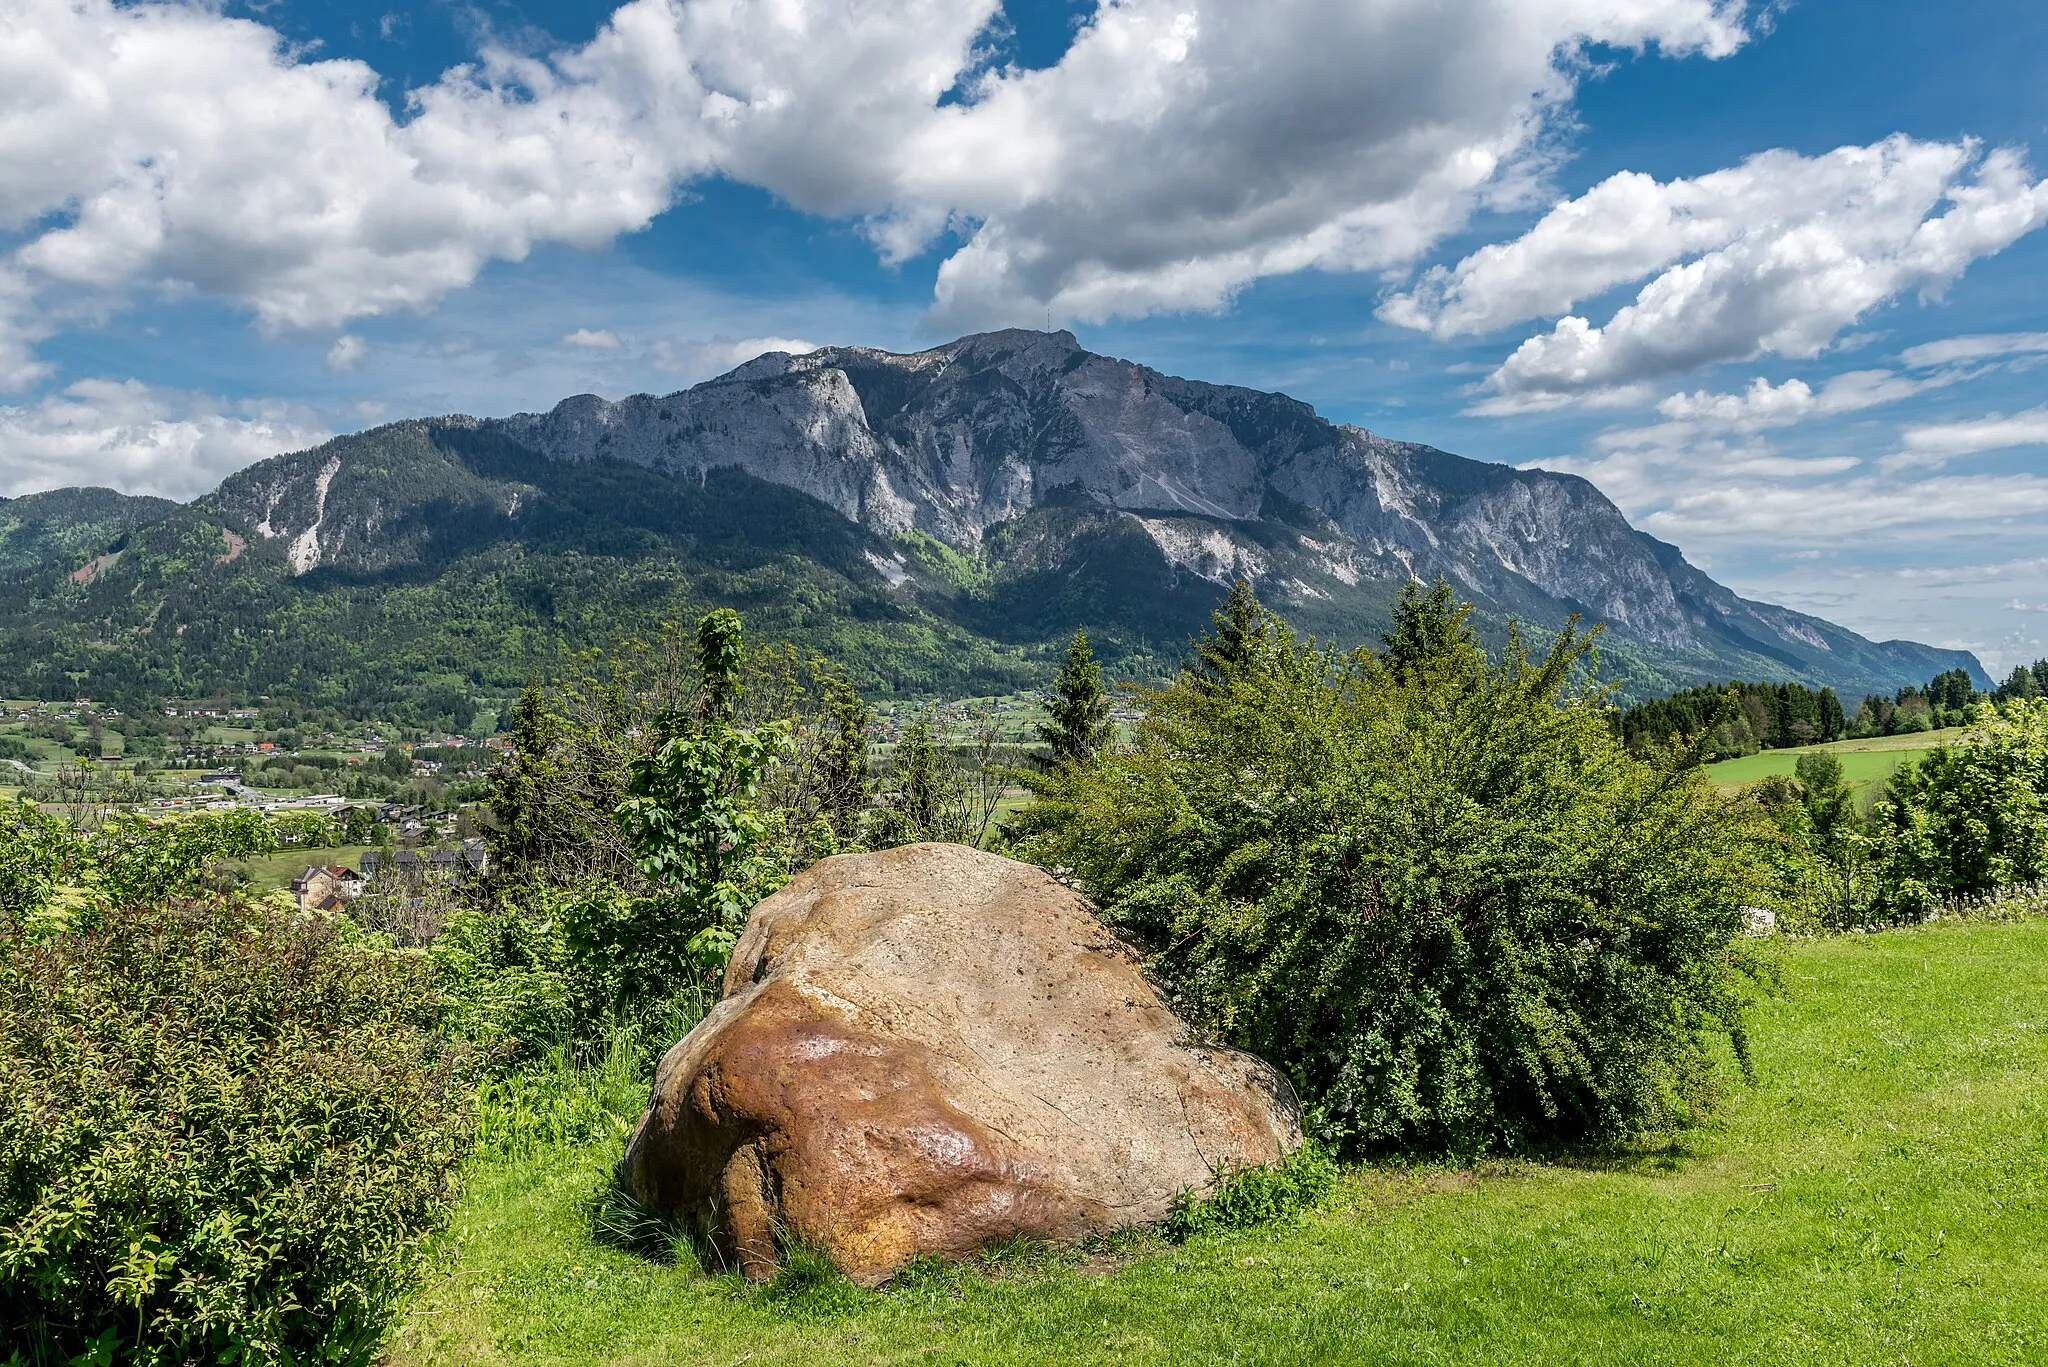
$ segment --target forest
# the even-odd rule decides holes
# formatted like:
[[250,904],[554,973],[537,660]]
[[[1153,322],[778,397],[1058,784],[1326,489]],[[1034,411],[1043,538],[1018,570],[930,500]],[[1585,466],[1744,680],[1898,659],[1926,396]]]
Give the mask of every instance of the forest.
[[1831,688],[1813,689],[1793,682],[1743,682],[1700,686],[1630,706],[1619,717],[1623,741],[1634,751],[1674,745],[1697,746],[1705,762],[1736,758],[1765,749],[1783,749],[1847,739],[1910,734],[1967,725],[1978,703],[2000,704],[2048,695],[2048,659],[2015,668],[2006,681],[1987,693],[1977,689],[1968,673],[1960,668],[1935,675],[1923,686],[1904,686],[1890,696],[1867,694],[1849,715]]

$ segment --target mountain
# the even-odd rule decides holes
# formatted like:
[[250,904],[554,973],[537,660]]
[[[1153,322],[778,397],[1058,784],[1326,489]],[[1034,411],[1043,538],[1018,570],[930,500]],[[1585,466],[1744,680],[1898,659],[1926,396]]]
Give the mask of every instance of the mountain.
[[167,499],[131,496],[100,488],[73,488],[0,500],[0,577],[55,563],[87,560],[102,553],[117,554],[121,538],[129,531],[167,516],[179,506]]
[[1819,619],[1739,597],[1689,564],[1677,549],[1637,531],[1594,486],[1574,476],[1488,464],[1333,423],[1284,395],[1181,379],[1083,350],[1070,334],[1011,331],[972,336],[913,356],[852,347],[767,357],[668,397],[570,398],[543,415],[409,420],[254,464],[197,501],[0,569],[0,692],[41,681],[105,694],[251,691],[369,709],[404,701],[436,713],[471,695],[502,693],[556,657],[726,602],[747,612],[757,634],[793,640],[845,660],[871,688],[979,692],[1037,682],[1064,635],[1084,624],[1127,673],[1165,669],[1236,576],[1305,629],[1344,644],[1371,639],[1409,578],[1449,578],[1496,636],[1510,618],[1548,629],[1575,612],[1610,625],[1603,657],[1636,696],[1737,675],[1886,691],[1959,665],[1983,677],[1973,656],[1905,642],[1874,642]]

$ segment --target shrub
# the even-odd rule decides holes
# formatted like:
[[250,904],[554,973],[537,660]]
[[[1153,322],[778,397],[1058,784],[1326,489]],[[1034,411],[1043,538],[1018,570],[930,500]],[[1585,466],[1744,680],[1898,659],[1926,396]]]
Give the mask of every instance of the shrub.
[[2048,877],[2048,699],[2013,699],[1997,711],[1985,708],[1967,744],[1945,747],[1897,768],[1871,814],[1879,866],[1876,914],[1879,920],[1919,920],[1952,899],[1979,897]]
[[439,1007],[424,960],[351,948],[334,922],[287,917],[247,904],[220,902],[171,908],[110,908],[91,931],[39,941],[0,939],[0,1338],[36,1363],[60,1363],[89,1350],[98,1362],[366,1363],[453,1202],[455,1167],[469,1139],[475,1082],[467,1055],[447,1050],[432,1027]]
[[555,920],[537,915],[507,900],[465,906],[451,914],[427,952],[446,1001],[444,1026],[453,1035],[500,1049],[513,1059],[567,1038],[576,1022],[576,1001],[571,982],[569,953]]
[[1495,661],[1478,645],[1461,608],[1441,585],[1433,595],[1407,594],[1385,652],[1340,656],[1299,640],[1270,613],[1222,615],[1193,667],[1155,694],[1131,742],[1048,777],[1032,853],[1077,875],[1111,918],[1151,947],[1151,963],[1198,1026],[1285,1067],[1342,1147],[1479,1149],[1561,1141],[1617,1140],[1690,1119],[1716,1094],[1715,1035],[1742,1046],[1741,1011],[1755,975],[1740,940],[1741,911],[1760,881],[1758,812],[1719,800],[1700,771],[1633,759],[1615,738],[1604,696],[1584,683],[1591,638],[1569,630],[1538,660],[1515,638]]
[[271,830],[260,815],[245,810],[154,819],[132,812],[114,814],[89,835],[76,832],[69,825],[23,802],[0,808],[0,926],[10,923],[40,936],[88,927],[105,907],[158,903],[203,891],[220,862],[269,851],[274,845]]
[[1772,873],[1770,892],[1761,900],[1776,912],[1778,929],[1796,933],[1840,929],[1866,922],[1876,889],[1875,868],[1868,856],[1869,841],[1838,759],[1829,752],[1817,751],[1799,756],[1796,777],[1773,774],[1745,789],[1742,801],[1758,808],[1775,831],[1765,856]]
[[24,801],[0,804],[0,931],[11,923],[21,923],[45,907],[55,896],[59,887],[72,879],[78,852],[76,843],[67,825]]
[[1169,1237],[1182,1240],[1201,1234],[1242,1228],[1290,1217],[1315,1206],[1336,1185],[1338,1167],[1328,1151],[1313,1139],[1278,1163],[1240,1169],[1222,1176],[1215,1188],[1204,1197],[1185,1191],[1177,1197],[1163,1228]]

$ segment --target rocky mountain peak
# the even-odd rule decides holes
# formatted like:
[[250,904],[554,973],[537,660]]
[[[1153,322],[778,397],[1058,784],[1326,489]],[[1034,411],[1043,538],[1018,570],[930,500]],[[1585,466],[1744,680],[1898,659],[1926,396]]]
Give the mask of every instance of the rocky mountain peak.
[[1479,461],[1324,420],[1310,405],[1282,394],[1191,380],[1083,349],[1071,333],[1016,329],[977,334],[909,355],[853,346],[763,356],[688,390],[610,401],[587,394],[511,419],[418,419],[256,466],[230,479],[212,500],[259,544],[279,544],[292,571],[401,564],[424,554],[451,520],[516,536],[550,484],[586,465],[615,462],[700,487],[717,472],[732,472],[815,499],[869,539],[858,557],[888,594],[910,597],[944,588],[915,573],[903,550],[923,535],[945,545],[984,582],[1078,583],[1093,575],[1115,611],[1164,594],[1194,623],[1237,576],[1308,625],[1343,639],[1366,636],[1402,583],[1442,576],[1487,614],[1551,628],[1573,613],[1608,625],[1622,650],[1650,650],[1674,681],[1737,674],[1843,681],[1922,679],[1967,657],[1900,643],[1876,644],[1815,618],[1742,599],[1689,564],[1676,549],[1636,531],[1612,502],[1582,478]]

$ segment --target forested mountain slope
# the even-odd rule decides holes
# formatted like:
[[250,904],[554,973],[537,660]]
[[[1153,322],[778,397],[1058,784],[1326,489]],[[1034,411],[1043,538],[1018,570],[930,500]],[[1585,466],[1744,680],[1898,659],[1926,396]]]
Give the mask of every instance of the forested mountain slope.
[[1573,611],[1610,625],[1605,658],[1637,695],[1716,677],[1791,678],[1848,692],[1913,683],[1974,658],[1907,642],[1877,643],[1815,618],[1739,598],[1628,521],[1584,479],[1489,464],[1331,424],[1286,396],[1184,380],[1082,350],[1068,333],[980,334],[910,357],[854,347],[760,358],[723,377],[667,397],[570,398],[546,414],[405,421],[255,464],[182,508],[84,490],[36,497],[79,504],[72,532],[41,531],[30,555],[0,538],[0,691],[118,695],[246,691],[381,708],[403,700],[432,712],[457,695],[502,692],[571,651],[723,603],[747,611],[758,634],[826,648],[876,689],[978,692],[1036,682],[1052,645],[1083,624],[1127,671],[1164,668],[1237,575],[1302,626],[1345,645],[1372,638],[1408,578],[1446,576],[1497,631],[1509,617],[1548,629]]

